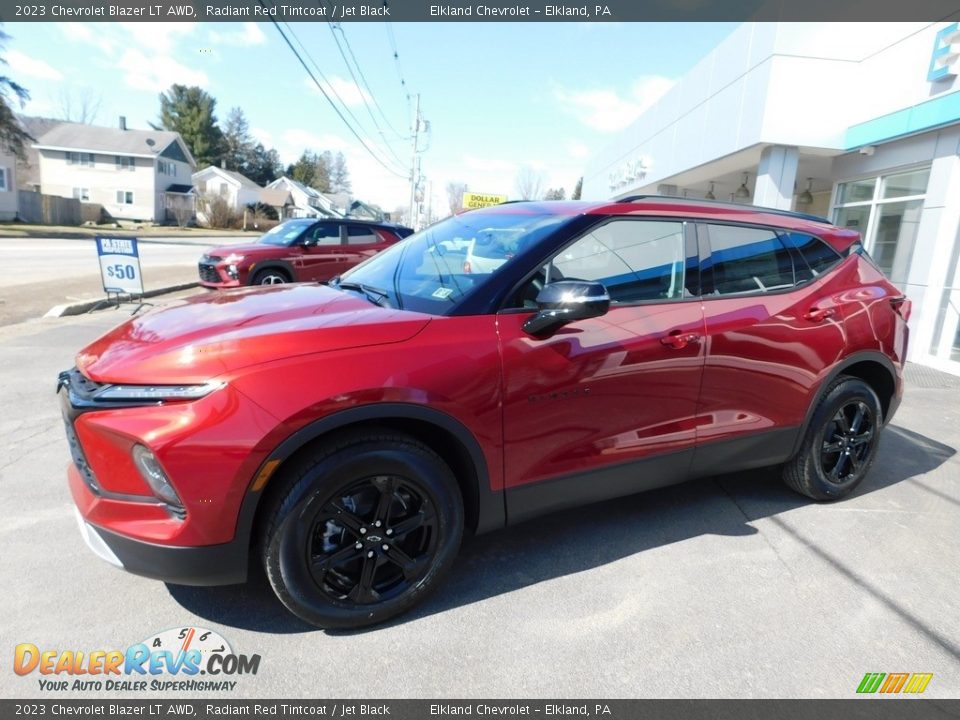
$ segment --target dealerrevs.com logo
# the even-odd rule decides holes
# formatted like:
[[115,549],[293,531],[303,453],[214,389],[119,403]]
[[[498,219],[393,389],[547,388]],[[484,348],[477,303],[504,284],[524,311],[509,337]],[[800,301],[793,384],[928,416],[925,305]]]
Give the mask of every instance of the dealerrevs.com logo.
[[922,694],[933,677],[933,673],[866,673],[857,689],[858,694],[871,694],[875,693],[886,694]]
[[39,689],[46,691],[160,691],[229,692],[235,690],[238,676],[257,674],[261,659],[259,654],[248,655],[235,653],[227,641],[215,631],[197,627],[167,629],[123,650],[44,650],[31,643],[17,644],[14,655],[14,672],[21,676],[39,675]]

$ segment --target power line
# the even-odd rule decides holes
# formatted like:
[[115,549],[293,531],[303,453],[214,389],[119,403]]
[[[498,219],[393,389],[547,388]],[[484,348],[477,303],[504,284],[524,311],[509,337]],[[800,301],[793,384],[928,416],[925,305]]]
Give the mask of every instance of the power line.
[[407,138],[397,131],[387,117],[379,103],[377,102],[376,97],[371,88],[354,53],[341,23],[330,23],[331,27],[336,27],[340,32],[349,53],[366,90],[369,94],[385,123],[396,136],[401,140],[406,140]]
[[[368,112],[370,118],[380,135],[385,147],[401,166],[403,162],[392,147],[387,139],[386,134],[378,121],[368,100],[369,97],[376,104],[382,115],[384,114],[364,78],[364,85],[361,84],[349,62],[338,38],[334,27],[340,24],[328,23],[329,28],[337,46],[339,52],[355,85],[360,92],[361,99]],[[341,31],[345,42],[349,49],[349,45],[341,27]],[[362,72],[357,62],[357,70],[361,77],[363,77]],[[402,140],[405,139],[395,130],[392,131]],[[355,56],[353,61],[356,63]]]
[[[274,17],[270,14],[269,19],[283,39],[334,111],[372,158],[386,170],[392,174],[402,178],[408,178],[408,173],[400,173],[387,165],[384,161],[367,143],[347,120],[318,80],[306,62],[291,42]],[[266,11],[267,7],[263,0],[257,1]]]
[[[319,66],[312,56],[309,51],[287,22],[283,23],[290,35],[300,47],[303,53],[315,68],[317,74],[331,92],[341,104],[346,112],[353,120],[360,129],[367,132],[360,121],[350,109],[348,103],[342,98],[328,78],[324,75]],[[404,168],[403,162],[398,158],[399,167]],[[387,149],[396,157],[391,148],[387,145]]]
[[[386,30],[392,51],[396,69],[401,86],[407,105],[408,115],[410,114],[411,108],[410,104],[411,96],[406,84],[403,74],[398,51],[396,40],[393,32],[391,23],[385,23]],[[386,0],[384,0],[384,6],[388,6]]]

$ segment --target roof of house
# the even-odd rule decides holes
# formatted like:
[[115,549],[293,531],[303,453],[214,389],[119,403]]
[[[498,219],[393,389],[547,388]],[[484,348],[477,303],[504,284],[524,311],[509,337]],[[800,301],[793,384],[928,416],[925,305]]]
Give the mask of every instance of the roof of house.
[[193,174],[195,178],[198,175],[212,171],[218,174],[234,181],[240,185],[240,187],[245,187],[251,189],[262,189],[259,185],[239,172],[229,170],[212,165],[204,169]]
[[76,151],[95,152],[144,157],[157,157],[174,142],[179,142],[192,165],[194,161],[178,132],[154,130],[140,130],[112,128],[75,123],[64,122],[45,132],[34,145],[37,149],[55,149]]
[[259,191],[259,202],[274,207],[280,207],[293,204],[289,191],[277,188],[266,188]]

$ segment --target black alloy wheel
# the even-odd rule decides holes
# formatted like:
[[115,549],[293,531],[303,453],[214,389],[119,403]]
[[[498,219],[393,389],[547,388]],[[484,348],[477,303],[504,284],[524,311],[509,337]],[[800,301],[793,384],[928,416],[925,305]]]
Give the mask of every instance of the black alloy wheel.
[[826,425],[821,450],[820,462],[822,471],[830,482],[841,484],[848,482],[860,472],[870,454],[875,435],[875,416],[869,406],[861,400],[853,400],[840,408]]
[[264,517],[261,527],[261,544],[267,577],[280,600],[299,617],[322,628],[357,628],[382,622],[416,605],[447,574],[457,554],[464,529],[463,503],[457,481],[449,467],[431,448],[413,438],[388,430],[365,429],[349,432],[317,444],[272,480],[264,500]]
[[836,500],[846,496],[855,489],[867,474],[876,457],[882,424],[882,409],[878,396],[871,386],[859,378],[841,375],[823,390],[813,411],[798,452],[783,468],[783,478],[787,485],[798,492],[816,500]]
[[320,591],[333,600],[364,605],[390,600],[407,591],[423,578],[436,556],[438,533],[438,517],[429,496],[405,478],[393,475],[381,475],[363,479],[324,503],[312,517],[303,519],[300,530],[304,533],[305,553],[313,579]]

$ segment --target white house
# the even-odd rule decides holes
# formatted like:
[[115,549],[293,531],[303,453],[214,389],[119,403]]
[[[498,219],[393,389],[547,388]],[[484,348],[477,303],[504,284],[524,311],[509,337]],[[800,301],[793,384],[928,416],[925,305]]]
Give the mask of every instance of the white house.
[[169,219],[167,210],[188,203],[192,209],[192,175],[196,163],[178,132],[127,129],[125,119],[121,117],[118,129],[73,123],[63,123],[43,134],[33,146],[39,153],[40,191],[45,194],[78,199],[82,201],[100,204],[108,215],[116,219],[161,222]]
[[294,204],[289,210],[288,217],[343,217],[342,213],[338,212],[333,203],[320,192],[299,182],[284,176],[267,185],[267,189],[278,189],[288,191]]
[[193,174],[192,178],[195,190],[199,196],[216,196],[223,197],[233,210],[241,212],[248,205],[259,201],[262,188],[253,181],[240,173],[213,166],[210,166]]
[[0,221],[8,221],[16,218],[18,209],[18,193],[16,175],[17,166],[16,157],[5,148],[0,148]]

